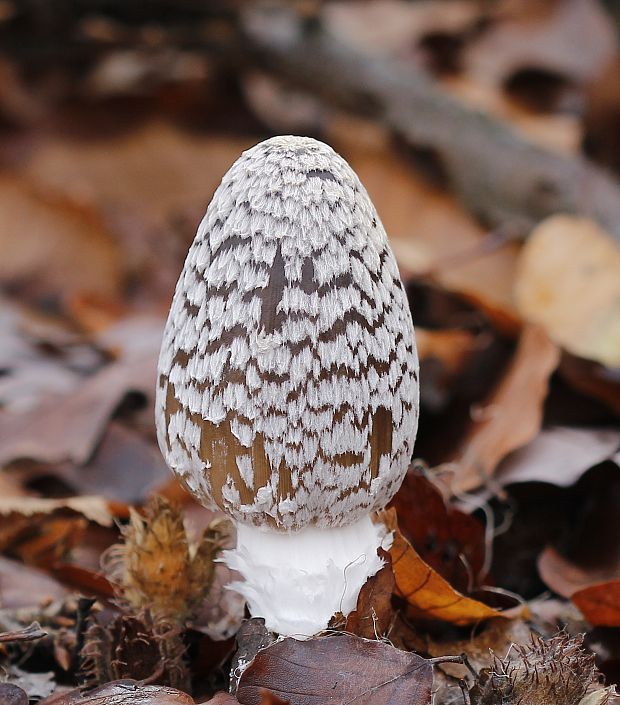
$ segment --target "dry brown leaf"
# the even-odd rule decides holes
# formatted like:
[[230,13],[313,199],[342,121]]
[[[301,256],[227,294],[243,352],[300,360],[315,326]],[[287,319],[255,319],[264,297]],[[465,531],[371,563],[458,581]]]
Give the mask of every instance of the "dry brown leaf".
[[515,299],[519,310],[524,318],[544,327],[552,339],[573,354],[597,361],[609,367],[620,367],[620,249],[600,227],[588,219],[569,215],[556,215],[545,220],[532,232],[521,254],[515,280]]
[[76,140],[64,135],[52,135],[40,140],[28,159],[20,166],[23,177],[40,189],[105,215],[106,224],[123,244],[123,265],[126,273],[148,290],[148,304],[153,304],[153,293],[167,302],[196,226],[223,175],[244,149],[250,147],[257,139],[186,132],[164,121],[155,119],[129,132],[101,139]]
[[585,617],[593,626],[620,627],[620,579],[609,582],[595,584],[578,591],[572,595],[571,600],[578,607]]
[[482,620],[497,617],[517,616],[511,613],[503,613],[477,600],[467,597],[456,590],[442,577],[425,562],[397,528],[395,511],[391,510],[380,514],[388,528],[394,531],[394,540],[390,550],[397,591],[414,609],[417,616],[427,619],[434,619],[458,625],[472,624]]
[[379,552],[386,563],[375,575],[371,576],[361,588],[357,602],[356,609],[347,616],[344,631],[366,639],[378,639],[387,634],[394,617],[394,612],[390,602],[395,586],[395,580],[391,565],[390,555],[380,549]]
[[0,516],[8,517],[12,515],[31,516],[38,514],[50,514],[59,510],[69,510],[83,516],[87,519],[102,526],[109,527],[113,525],[115,517],[121,515],[126,517],[127,511],[122,505],[111,503],[99,496],[78,496],[60,499],[49,499],[33,497],[0,497]]
[[547,392],[550,377],[559,363],[560,353],[556,345],[551,342],[543,330],[535,326],[526,326],[523,330],[513,359],[502,379],[482,408],[475,414],[482,419],[473,423],[462,445],[462,449],[453,463],[448,464],[455,472],[452,489],[456,493],[469,491],[485,483],[492,474],[501,460],[511,452],[523,446],[536,436],[542,423],[543,405]]
[[170,687],[151,685],[143,685],[135,681],[127,679],[111,682],[87,692],[77,688],[66,693],[51,696],[40,702],[40,705],[195,705],[195,701],[188,694]]
[[121,213],[137,215],[147,223],[160,226],[169,224],[170,218],[188,209],[204,209],[225,172],[242,151],[253,144],[254,138],[227,137],[223,135],[201,135],[184,131],[164,121],[154,120],[134,130],[117,136],[96,140],[76,140],[63,136],[53,136],[41,142],[23,167],[29,179],[53,192],[63,193],[75,201],[99,209],[120,209]]
[[5,284],[19,285],[35,296],[65,294],[86,291],[112,298],[119,296],[124,273],[119,243],[96,211],[75,202],[61,194],[51,192],[25,179],[21,180],[13,175],[0,175],[0,219],[3,225],[0,231],[0,249],[3,254],[0,264],[0,280]]
[[398,650],[383,642],[371,641],[348,635],[337,635],[301,641],[288,638],[260,651],[242,674],[237,691],[237,698],[242,705],[260,705],[263,689],[273,692],[293,705],[340,705],[345,702],[360,705],[384,705],[388,703],[407,703],[411,705],[430,705],[433,675],[431,663],[416,654]]
[[576,593],[597,584],[608,582],[620,579],[620,563],[603,568],[587,568],[581,567],[563,557],[555,548],[548,546],[539,556],[537,562],[539,574],[544,583],[556,593],[568,599]]
[[151,350],[128,360],[122,359],[112,363],[88,379],[74,392],[60,399],[51,399],[23,414],[2,414],[2,424],[0,432],[0,465],[5,465],[17,459],[28,458],[48,463],[58,463],[69,459],[79,464],[87,461],[104,432],[110,417],[128,392],[148,390],[151,395],[155,388],[157,351]]
[[0,556],[0,601],[4,609],[15,609],[36,607],[57,600],[61,600],[68,596],[69,592],[64,586],[40,570]]

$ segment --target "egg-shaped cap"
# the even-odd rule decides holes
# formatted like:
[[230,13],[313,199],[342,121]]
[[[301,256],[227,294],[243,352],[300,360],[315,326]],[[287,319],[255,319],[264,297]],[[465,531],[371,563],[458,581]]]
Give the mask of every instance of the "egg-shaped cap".
[[418,365],[410,309],[383,226],[363,186],[347,162],[324,143],[305,137],[282,136],[269,139],[244,152],[228,171],[214,195],[189,252],[175,292],[160,354],[156,414],[159,443],[167,462],[202,503],[216,505],[240,522],[296,530],[307,525],[341,526],[385,505],[399,487],[410,460],[418,419]]

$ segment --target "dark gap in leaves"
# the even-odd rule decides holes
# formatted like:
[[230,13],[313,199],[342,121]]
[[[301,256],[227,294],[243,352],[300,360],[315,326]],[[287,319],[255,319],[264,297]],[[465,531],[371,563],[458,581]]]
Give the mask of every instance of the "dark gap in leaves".
[[418,42],[417,47],[422,53],[424,63],[427,69],[437,76],[458,74],[462,69],[462,52],[466,45],[466,39],[465,35],[440,31],[432,31],[422,36]]
[[410,140],[407,140],[396,133],[393,138],[396,148],[401,156],[432,186],[445,190],[449,190],[450,184],[448,173],[442,162],[442,159],[437,150],[425,145],[413,145]]
[[[569,503],[565,528],[556,546],[564,556],[581,567],[605,569],[617,565],[620,561],[620,469],[614,462],[606,461],[592,468],[582,476],[576,484],[568,489]],[[591,540],[596,536],[596,541]]]
[[493,545],[493,559],[491,567],[491,573],[495,585],[516,593],[528,600],[546,591],[546,587],[539,577],[536,563],[539,554],[548,544],[556,542],[562,532],[565,520],[567,500],[565,491],[561,488],[544,483],[520,483],[505,488],[509,501],[508,505],[495,499],[491,501],[496,526],[507,523],[508,529],[496,536]]
[[559,426],[614,426],[617,422],[617,418],[606,404],[582,393],[573,387],[567,380],[561,370],[552,376],[549,388],[549,392],[544,403],[544,418],[543,423],[544,427]]
[[524,66],[516,70],[505,79],[503,88],[507,95],[521,106],[533,112],[542,113],[567,112],[571,102],[577,91],[576,84],[564,74],[551,70],[533,66]]

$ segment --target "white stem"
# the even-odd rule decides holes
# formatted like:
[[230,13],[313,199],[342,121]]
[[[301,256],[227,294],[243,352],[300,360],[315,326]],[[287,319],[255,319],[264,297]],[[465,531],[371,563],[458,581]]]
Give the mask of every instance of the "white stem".
[[229,567],[241,573],[245,580],[232,583],[227,587],[238,592],[246,598],[252,617],[263,617],[267,628],[276,633],[301,639],[307,638],[326,628],[332,616],[339,611],[346,616],[355,609],[359,592],[364,583],[382,567],[383,561],[377,554],[378,547],[389,548],[392,538],[382,524],[374,524],[369,515],[354,524],[342,527],[323,529],[310,526],[292,534],[241,524],[237,526],[237,549],[224,552],[223,559]]

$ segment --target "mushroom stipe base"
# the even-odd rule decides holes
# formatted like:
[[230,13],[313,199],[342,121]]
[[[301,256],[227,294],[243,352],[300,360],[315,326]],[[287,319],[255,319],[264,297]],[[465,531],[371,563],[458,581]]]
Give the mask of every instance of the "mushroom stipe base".
[[359,592],[364,583],[382,567],[383,561],[376,552],[379,547],[388,549],[393,537],[381,523],[375,524],[369,515],[357,522],[343,527],[324,529],[308,527],[296,532],[279,532],[271,529],[240,524],[237,528],[237,548],[224,553],[223,560],[231,568],[239,572],[245,580],[232,583],[228,586],[246,598],[252,617],[264,617],[267,630],[300,639],[308,638],[326,628],[332,616],[339,612],[346,615],[355,609]]

